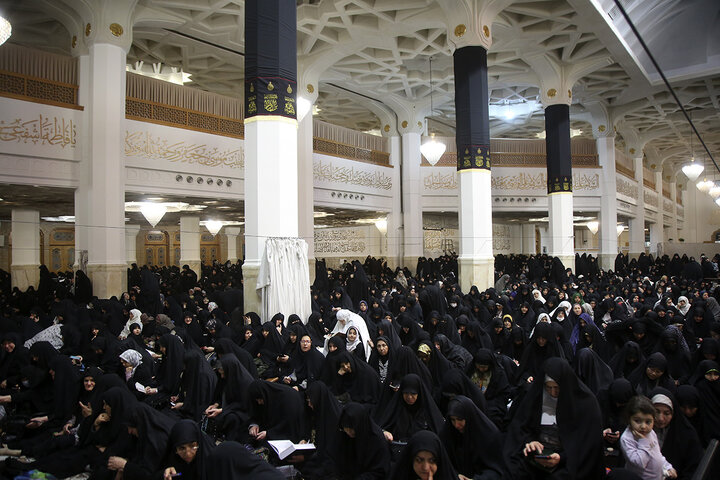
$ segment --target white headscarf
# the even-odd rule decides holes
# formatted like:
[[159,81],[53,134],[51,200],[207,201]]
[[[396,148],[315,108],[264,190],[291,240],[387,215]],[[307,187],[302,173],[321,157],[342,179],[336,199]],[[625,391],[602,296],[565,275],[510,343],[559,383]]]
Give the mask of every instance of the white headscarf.
[[[546,302],[546,301],[542,295],[541,291],[537,289],[536,289],[532,291],[533,298],[534,300],[538,300],[542,302],[544,305]],[[537,292],[537,296],[536,298],[536,294]]]
[[558,309],[563,309],[565,313],[565,318],[567,318],[572,307],[569,301],[563,301],[550,313],[550,317],[554,316]]
[[119,336],[120,339],[123,340],[127,338],[130,334],[130,326],[134,323],[139,325],[141,331],[142,333],[143,324],[141,318],[142,312],[137,309],[132,309],[130,312],[130,316]]
[[332,336],[338,333],[345,333],[352,326],[356,327],[359,334],[362,339],[366,362],[369,358],[371,353],[371,348],[367,341],[371,338],[370,337],[366,322],[363,318],[347,309],[341,309],[336,313],[337,322],[330,336]]
[[[686,317],[690,309],[690,304],[688,298],[684,296],[680,296],[678,299],[678,303],[676,307],[681,314],[685,317]],[[681,301],[683,300],[685,301],[685,305],[684,307],[680,307],[680,301]]]
[[142,362],[142,355],[138,352],[132,349],[128,349],[118,356],[121,358],[121,359],[130,364],[133,368],[129,375],[126,374],[127,379],[132,378],[137,368]]

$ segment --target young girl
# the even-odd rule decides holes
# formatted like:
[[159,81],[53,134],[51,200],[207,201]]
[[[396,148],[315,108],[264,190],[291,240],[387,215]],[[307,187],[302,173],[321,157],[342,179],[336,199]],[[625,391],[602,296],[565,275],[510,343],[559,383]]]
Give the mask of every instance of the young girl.
[[628,402],[628,412],[629,424],[623,433],[620,440],[622,451],[626,459],[626,468],[644,480],[661,480],[665,478],[677,478],[677,473],[661,452],[657,436],[653,430],[655,415],[655,407],[648,398],[643,396],[635,396]]

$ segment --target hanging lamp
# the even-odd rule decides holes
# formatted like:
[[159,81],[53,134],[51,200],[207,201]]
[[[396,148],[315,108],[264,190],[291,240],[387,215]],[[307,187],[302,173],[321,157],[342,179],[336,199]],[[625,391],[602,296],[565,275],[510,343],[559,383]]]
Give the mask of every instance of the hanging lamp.
[[[446,145],[436,140],[434,134],[430,134],[430,139],[421,145],[420,150],[423,155],[431,166],[435,166],[443,155],[446,149]],[[432,68],[432,57],[429,57],[430,75],[430,92],[431,108],[430,117],[428,117],[427,127],[427,131],[429,135],[429,121],[434,112],[433,103],[433,91]]]

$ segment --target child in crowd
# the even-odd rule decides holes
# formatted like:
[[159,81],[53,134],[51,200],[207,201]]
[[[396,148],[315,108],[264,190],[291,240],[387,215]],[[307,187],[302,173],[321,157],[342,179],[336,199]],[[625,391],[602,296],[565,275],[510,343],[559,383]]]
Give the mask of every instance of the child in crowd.
[[629,423],[622,435],[620,441],[622,451],[626,459],[626,468],[636,474],[644,480],[662,480],[666,478],[678,478],[675,470],[662,454],[657,436],[653,429],[655,417],[655,409],[649,398],[642,396],[635,396],[628,403],[628,415]]

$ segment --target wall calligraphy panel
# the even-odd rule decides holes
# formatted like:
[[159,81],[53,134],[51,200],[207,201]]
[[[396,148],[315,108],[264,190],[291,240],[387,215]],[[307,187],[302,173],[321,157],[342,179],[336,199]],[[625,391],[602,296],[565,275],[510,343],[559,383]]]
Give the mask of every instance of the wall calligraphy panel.
[[3,153],[54,159],[73,160],[79,160],[81,153],[79,121],[82,111],[22,101],[8,98],[0,98],[0,148]]
[[175,172],[229,176],[235,178],[243,178],[244,166],[244,141],[239,139],[130,120],[126,120],[126,129],[124,133],[124,151],[127,167],[133,167],[159,169]]
[[[491,185],[494,193],[507,193],[503,191],[527,192],[536,191],[545,193],[547,185],[547,174],[543,169],[492,168]],[[423,186],[426,193],[431,194],[449,190],[457,190],[459,186],[458,174],[454,169],[446,168],[435,168],[423,177]],[[600,191],[600,175],[589,170],[582,170],[576,169],[573,173],[573,188],[576,194],[598,195]]]
[[617,193],[627,196],[636,200],[638,199],[638,185],[629,181],[625,180],[618,175],[616,178],[616,183]]
[[318,159],[316,155],[313,165],[313,174],[315,183],[324,183],[337,184],[339,188],[358,187],[362,187],[386,191],[392,190],[392,170],[388,170],[387,167],[375,167],[350,161]]

